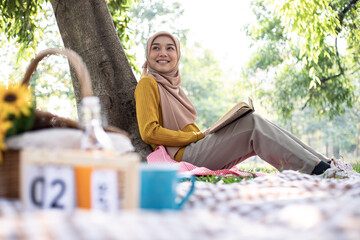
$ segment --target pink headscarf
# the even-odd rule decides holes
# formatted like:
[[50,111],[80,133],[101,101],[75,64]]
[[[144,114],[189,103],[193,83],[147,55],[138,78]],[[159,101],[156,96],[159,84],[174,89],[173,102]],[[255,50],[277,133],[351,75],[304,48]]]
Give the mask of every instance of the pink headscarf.
[[[148,39],[146,50],[146,60],[143,66],[143,76],[150,76],[154,78],[158,84],[161,104],[163,123],[163,127],[172,130],[182,130],[187,125],[195,122],[197,115],[195,108],[181,87],[181,78],[179,70],[180,48],[180,44],[177,38],[167,32],[162,31],[155,34]],[[151,48],[154,41],[158,36],[169,36],[174,42],[178,58],[176,66],[169,73],[162,73],[152,68],[149,61],[149,56]],[[165,147],[172,158],[174,156],[180,147]]]

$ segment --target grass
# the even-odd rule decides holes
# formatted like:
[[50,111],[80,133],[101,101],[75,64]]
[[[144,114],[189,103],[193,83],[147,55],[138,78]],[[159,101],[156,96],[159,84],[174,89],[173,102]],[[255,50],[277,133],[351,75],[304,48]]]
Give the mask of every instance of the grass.
[[[244,178],[234,175],[225,177],[212,175],[208,175],[206,176],[202,176],[196,177],[197,182],[198,181],[207,182],[215,184],[220,183],[230,184],[231,183],[237,183],[245,180],[255,178],[252,176]],[[240,170],[250,172],[274,173],[278,172],[277,170],[270,165],[266,163],[257,164],[249,163],[244,164],[242,163],[237,166]],[[353,169],[357,172],[360,173],[360,162],[356,161],[357,162],[352,162]]]
[[215,174],[211,175],[203,176],[196,177],[197,182],[198,181],[207,182],[215,184],[219,183],[223,183],[227,184],[239,182],[246,179],[252,178],[254,177],[250,177],[244,178],[233,175],[229,177],[215,176]]
[[355,163],[351,165],[353,165],[353,169],[357,172],[360,173],[360,163],[358,162]]

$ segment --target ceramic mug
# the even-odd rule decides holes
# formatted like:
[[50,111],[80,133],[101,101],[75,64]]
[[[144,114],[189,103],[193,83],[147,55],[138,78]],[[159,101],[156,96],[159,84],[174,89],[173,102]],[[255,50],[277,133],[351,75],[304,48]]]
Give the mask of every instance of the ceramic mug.
[[[162,164],[154,164],[148,165],[143,163],[140,167],[140,209],[165,210],[179,210],[182,206],[188,199],[194,190],[195,184],[195,177],[191,175],[182,175],[178,173],[178,168],[176,165]],[[176,201],[176,184],[184,180],[191,180],[191,186],[186,196],[180,201]]]

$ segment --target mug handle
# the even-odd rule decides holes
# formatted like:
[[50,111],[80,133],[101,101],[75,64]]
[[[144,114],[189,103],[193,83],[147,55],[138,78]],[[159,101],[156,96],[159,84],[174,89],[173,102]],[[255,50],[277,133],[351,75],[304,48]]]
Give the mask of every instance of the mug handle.
[[191,182],[191,186],[187,194],[180,202],[180,203],[177,204],[177,209],[180,209],[182,206],[188,199],[194,191],[195,187],[195,176],[193,175],[190,175],[186,176],[178,176],[178,180],[179,182],[185,180],[190,180]]

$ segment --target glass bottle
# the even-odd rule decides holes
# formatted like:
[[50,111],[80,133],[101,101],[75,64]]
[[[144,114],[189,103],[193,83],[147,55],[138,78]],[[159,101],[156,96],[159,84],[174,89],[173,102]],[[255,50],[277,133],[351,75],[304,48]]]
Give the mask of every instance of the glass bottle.
[[102,126],[101,113],[101,107],[100,103],[99,98],[94,96],[84,97],[81,103],[81,124],[83,128],[84,133],[81,139],[81,149],[85,150],[98,151],[102,151],[113,152],[114,148],[111,140],[107,133],[104,130]]
[[[95,157],[96,161],[100,161],[104,160],[104,157],[110,157],[114,156],[114,151],[113,144],[108,134],[104,130],[102,125],[101,108],[99,98],[94,96],[84,97],[81,102],[80,107],[80,125],[83,129],[83,133],[80,142],[81,149],[87,151],[85,152]],[[87,166],[85,162],[85,165],[75,166],[75,170],[77,195],[76,194],[77,207],[85,209],[90,209],[93,207],[92,200],[92,178],[94,170],[94,166]]]

